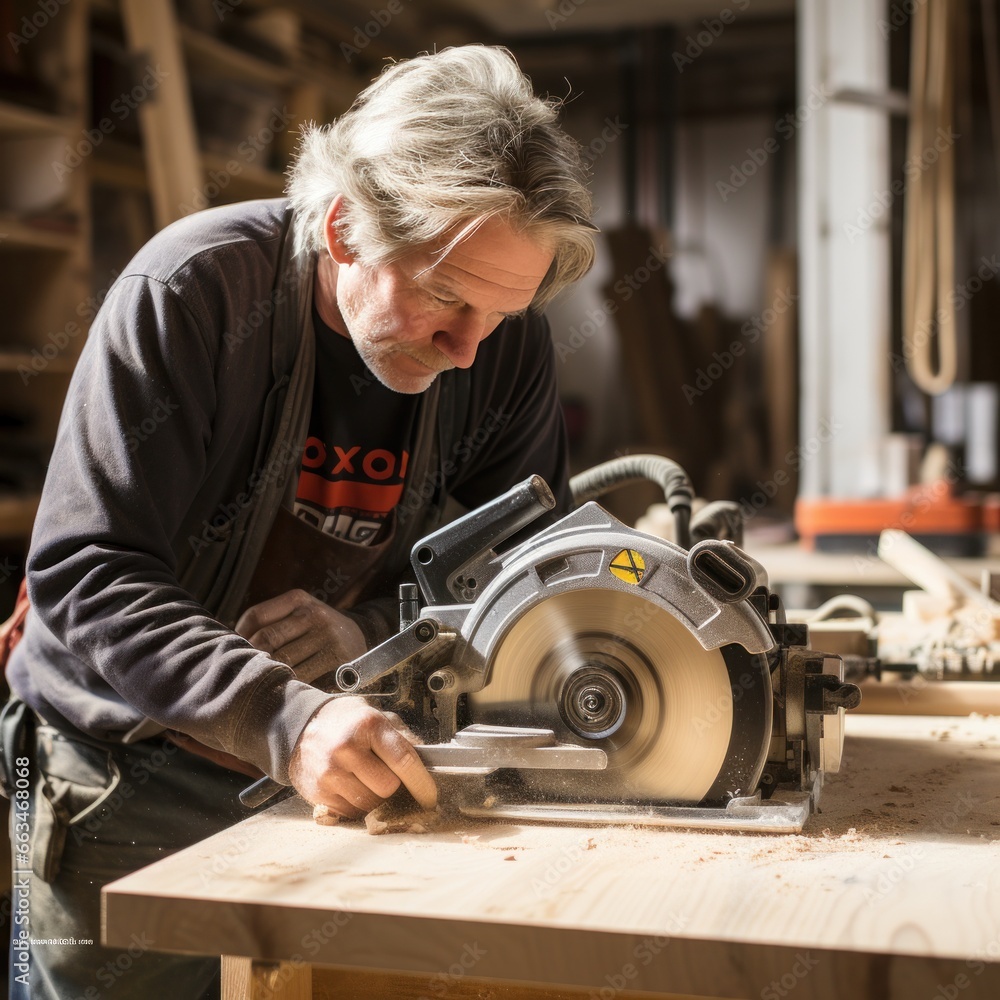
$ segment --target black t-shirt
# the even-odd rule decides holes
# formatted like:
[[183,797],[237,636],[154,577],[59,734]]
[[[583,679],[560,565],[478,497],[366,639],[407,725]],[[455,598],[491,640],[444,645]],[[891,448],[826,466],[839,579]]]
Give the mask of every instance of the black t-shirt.
[[325,533],[354,543],[369,544],[379,540],[388,516],[402,497],[420,395],[398,393],[382,385],[365,366],[351,339],[329,328],[313,309],[313,320],[316,333],[316,371],[309,434],[305,445],[294,507],[295,516]]

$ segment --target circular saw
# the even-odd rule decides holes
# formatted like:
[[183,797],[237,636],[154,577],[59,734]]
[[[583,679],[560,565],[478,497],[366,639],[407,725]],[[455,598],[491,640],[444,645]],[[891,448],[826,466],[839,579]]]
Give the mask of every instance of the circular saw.
[[[844,682],[840,658],[809,649],[807,627],[787,624],[762,567],[731,540],[703,537],[687,547],[628,528],[593,501],[532,535],[526,528],[556,502],[544,481],[534,476],[504,495],[417,542],[411,560],[417,583],[401,587],[400,633],[315,683],[338,692],[367,695],[377,706],[399,713],[424,741],[418,752],[430,770],[465,786],[463,813],[517,819],[799,830],[817,800],[823,772],[840,768],[844,711],[860,701],[859,688]],[[497,547],[513,536],[526,539],[498,555]],[[243,800],[249,804],[264,801],[260,789]]]

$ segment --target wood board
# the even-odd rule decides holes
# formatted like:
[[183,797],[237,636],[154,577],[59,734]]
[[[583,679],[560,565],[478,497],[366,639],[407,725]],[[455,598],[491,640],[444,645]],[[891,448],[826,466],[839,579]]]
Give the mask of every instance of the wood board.
[[[900,572],[871,553],[834,553],[811,551],[804,548],[797,542],[774,545],[758,544],[751,538],[744,548],[766,568],[772,586],[792,583],[818,585],[842,586],[846,589],[858,587],[904,587],[908,589],[919,589]],[[993,555],[986,558],[948,558],[944,561],[966,579],[978,585],[984,570],[1000,572],[1000,557]]]
[[317,827],[302,804],[290,801],[105,889],[106,942],[116,947],[140,927],[165,950],[234,955],[345,968],[396,971],[422,977],[431,996],[453,969],[478,980],[559,985],[590,990],[668,992],[702,996],[912,999],[963,982],[962,998],[993,997],[1000,988],[1000,810],[995,792],[1000,766],[1000,718],[850,717],[844,770],[829,777],[821,808],[800,836],[605,828],[592,829],[460,822],[430,835],[370,837],[356,826]]

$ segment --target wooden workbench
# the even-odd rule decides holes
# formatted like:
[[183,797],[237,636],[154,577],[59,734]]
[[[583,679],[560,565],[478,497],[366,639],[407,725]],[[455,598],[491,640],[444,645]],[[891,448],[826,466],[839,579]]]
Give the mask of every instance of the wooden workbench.
[[812,817],[802,835],[786,836],[609,828],[537,827],[461,822],[429,835],[368,836],[359,826],[317,827],[302,803],[288,802],[109,886],[105,891],[105,943],[125,947],[139,928],[163,950],[223,954],[225,997],[539,998],[573,997],[616,1000],[653,993],[735,998],[838,1000],[966,1000],[1000,996],[1000,718],[849,717],[845,769],[827,779],[821,813]]

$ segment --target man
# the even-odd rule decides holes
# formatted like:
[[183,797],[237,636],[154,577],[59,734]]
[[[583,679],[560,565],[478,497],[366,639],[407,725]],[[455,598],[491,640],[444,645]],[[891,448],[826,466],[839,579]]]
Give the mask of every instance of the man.
[[435,802],[435,787],[403,731],[360,699],[334,699],[307,682],[388,637],[395,628],[396,589],[414,541],[439,524],[446,500],[476,507],[533,472],[544,476],[568,508],[565,450],[549,338],[538,308],[589,268],[595,251],[579,148],[555,125],[555,107],[536,98],[507,51],[470,45],[400,63],[383,74],[336,124],[307,130],[289,182],[289,201],[255,202],[199,213],[159,233],[121,274],[95,322],[68,395],[34,532],[27,576],[32,610],[8,671],[14,697],[2,725],[8,784],[17,760],[31,760],[31,814],[13,818],[31,837],[16,841],[15,869],[32,866],[27,932],[35,941],[24,974],[17,943],[11,973],[15,996],[52,997],[198,997],[217,973],[218,963],[155,954],[155,940],[138,939],[124,971],[119,954],[92,944],[52,944],[52,939],[99,939],[100,885],[241,819],[237,795],[250,774],[267,773],[344,817],[358,817],[404,784],[425,806]]

